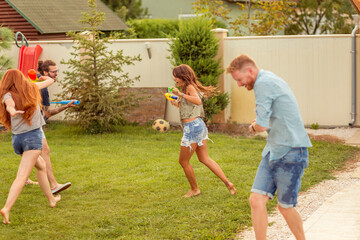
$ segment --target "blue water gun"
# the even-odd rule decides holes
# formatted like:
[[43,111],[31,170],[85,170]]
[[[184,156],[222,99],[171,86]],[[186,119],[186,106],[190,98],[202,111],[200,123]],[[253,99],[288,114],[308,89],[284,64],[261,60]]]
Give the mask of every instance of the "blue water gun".
[[73,101],[74,101],[73,104],[78,105],[80,104],[80,101],[78,100],[61,100],[63,101],[55,102],[49,102],[52,104],[63,104],[61,105],[67,104]]
[[166,98],[170,101],[176,100],[179,98],[175,95],[170,93],[166,93],[164,94]]

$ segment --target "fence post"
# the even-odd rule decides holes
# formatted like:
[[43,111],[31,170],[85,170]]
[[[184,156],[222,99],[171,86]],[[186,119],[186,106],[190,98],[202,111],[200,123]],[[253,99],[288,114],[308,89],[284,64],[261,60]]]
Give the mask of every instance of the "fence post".
[[[224,69],[224,40],[227,36],[228,31],[229,30],[225,29],[218,28],[213,30],[215,33],[216,38],[219,39],[219,50],[217,54],[216,59],[221,59],[220,63],[220,67]],[[215,123],[225,123],[227,119],[226,109],[213,116],[213,118],[212,122]],[[225,80],[224,82],[225,77],[225,73],[222,73],[219,77],[219,90],[222,92],[226,91],[225,90]],[[230,106],[226,107],[229,108],[229,107]]]

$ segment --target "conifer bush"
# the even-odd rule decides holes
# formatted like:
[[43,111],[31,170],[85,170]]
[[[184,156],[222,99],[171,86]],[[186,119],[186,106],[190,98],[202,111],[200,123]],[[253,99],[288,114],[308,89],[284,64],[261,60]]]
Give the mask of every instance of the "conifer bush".
[[[11,44],[14,40],[14,33],[9,28],[5,27],[0,27],[0,51],[7,50],[11,48]],[[7,57],[6,54],[2,54],[1,56],[0,54],[0,79],[1,79],[4,73],[13,66],[13,60]]]
[[90,11],[82,13],[80,21],[84,26],[84,30],[87,34],[81,33],[69,32],[67,35],[73,38],[75,43],[73,47],[72,58],[66,61],[62,59],[61,63],[67,65],[67,70],[64,71],[65,77],[60,83],[64,91],[57,95],[63,99],[76,99],[80,101],[80,105],[76,107],[68,109],[66,113],[67,118],[75,119],[76,123],[86,132],[95,133],[109,132],[113,130],[116,125],[120,125],[125,123],[124,114],[138,105],[138,98],[133,94],[127,94],[125,90],[133,84],[140,77],[130,78],[128,74],[123,71],[123,66],[133,64],[133,62],[141,60],[139,56],[132,57],[123,55],[123,49],[115,52],[108,50],[109,38],[101,38],[103,33],[98,30],[98,26],[104,21],[105,14],[96,8],[95,0],[88,0]]
[[[180,23],[180,28],[175,37],[169,45],[171,54],[169,57],[172,65],[175,66],[182,64],[186,64],[192,67],[199,81],[205,86],[213,86],[218,87],[219,77],[225,70],[221,68],[220,61],[215,59],[219,49],[218,40],[215,36],[215,33],[212,31],[213,25],[211,20],[203,17],[197,17]],[[205,121],[211,120],[213,116],[226,108],[230,100],[229,94],[216,91],[212,96],[203,99],[203,102],[205,114]]]

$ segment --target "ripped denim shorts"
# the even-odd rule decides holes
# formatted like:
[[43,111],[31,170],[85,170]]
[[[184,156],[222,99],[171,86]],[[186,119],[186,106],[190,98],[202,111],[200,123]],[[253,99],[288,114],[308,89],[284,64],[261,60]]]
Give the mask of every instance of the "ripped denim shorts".
[[197,143],[199,147],[203,145],[202,141],[205,140],[209,139],[208,136],[208,130],[203,120],[200,117],[195,120],[191,122],[185,123],[183,125],[183,136],[181,140],[181,146],[190,147],[190,150],[192,150],[191,145],[193,143]]
[[264,157],[262,159],[257,171],[251,192],[258,193],[267,196],[273,200],[276,190],[278,203],[281,207],[286,208],[296,207],[298,194],[301,186],[301,180],[305,169],[308,165],[308,151],[306,147],[300,147],[298,148],[292,148],[286,155],[279,159],[269,160],[270,156],[270,152]]

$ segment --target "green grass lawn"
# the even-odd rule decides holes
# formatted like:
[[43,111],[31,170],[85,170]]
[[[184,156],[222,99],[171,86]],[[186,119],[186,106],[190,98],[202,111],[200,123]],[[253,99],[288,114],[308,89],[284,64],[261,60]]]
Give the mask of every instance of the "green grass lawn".
[[[210,170],[200,163],[194,154],[192,161],[199,186],[202,192],[199,196],[189,199],[182,197],[190,188],[178,160],[182,133],[178,131],[171,131],[167,133],[157,133],[149,127],[124,127],[117,133],[98,135],[83,135],[73,126],[57,123],[50,123],[46,133],[51,150],[51,157],[56,178],[61,183],[71,180],[72,186],[61,194],[63,198],[54,209],[49,208],[46,198],[38,186],[25,186],[10,215],[11,225],[0,225],[0,239],[220,239],[230,239],[247,226],[251,225],[250,208],[248,202],[249,193],[261,156],[261,152],[266,142],[262,139],[250,139],[243,137],[232,137],[222,134],[209,133],[210,138],[215,142],[208,144],[209,155],[221,166],[227,176],[235,185],[239,193],[232,197],[225,186]],[[353,147],[323,142],[313,142],[314,147],[310,149],[310,164],[304,175],[302,191],[321,181],[332,177],[331,171],[341,168],[347,160],[351,159],[358,150]],[[14,153],[11,144],[11,135],[7,133],[0,133],[0,164],[2,168],[0,175],[0,206],[4,205],[11,184],[15,177],[20,158]],[[277,201],[270,201],[269,210],[273,209]],[[37,179],[33,170],[32,179]]]

